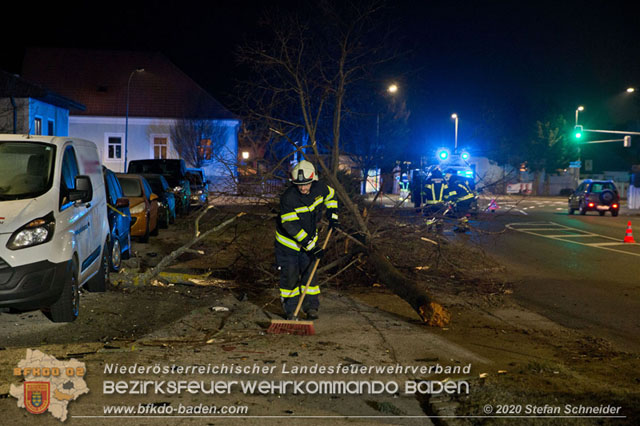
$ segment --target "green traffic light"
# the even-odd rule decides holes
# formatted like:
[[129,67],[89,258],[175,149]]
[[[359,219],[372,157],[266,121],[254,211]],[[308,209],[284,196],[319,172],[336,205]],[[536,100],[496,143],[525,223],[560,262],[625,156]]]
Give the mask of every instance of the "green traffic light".
[[581,139],[583,131],[583,127],[581,125],[578,125],[574,126],[574,138],[577,139]]

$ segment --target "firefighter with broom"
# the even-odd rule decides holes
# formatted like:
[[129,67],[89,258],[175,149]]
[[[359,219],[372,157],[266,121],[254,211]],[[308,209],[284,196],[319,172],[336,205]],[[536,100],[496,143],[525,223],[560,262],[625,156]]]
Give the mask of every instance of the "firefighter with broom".
[[[318,241],[317,225],[323,204],[326,208],[326,214],[331,228],[339,227],[337,197],[333,188],[319,181],[313,163],[303,160],[294,167],[291,173],[292,185],[288,187],[280,197],[280,213],[277,218],[275,244],[276,263],[280,274],[280,295],[283,308],[287,319],[292,320],[297,313],[296,308],[309,277],[316,269],[311,267],[313,262],[322,258],[324,251]],[[318,319],[318,315],[320,290],[315,277],[313,277],[306,291],[302,306],[308,320]]]

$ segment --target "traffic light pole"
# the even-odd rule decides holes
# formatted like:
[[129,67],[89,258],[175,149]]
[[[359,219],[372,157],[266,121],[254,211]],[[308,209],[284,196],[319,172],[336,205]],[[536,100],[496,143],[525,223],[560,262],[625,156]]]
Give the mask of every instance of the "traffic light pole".
[[603,133],[619,134],[628,135],[640,135],[640,132],[620,131],[605,130],[587,129],[583,129],[584,132]]

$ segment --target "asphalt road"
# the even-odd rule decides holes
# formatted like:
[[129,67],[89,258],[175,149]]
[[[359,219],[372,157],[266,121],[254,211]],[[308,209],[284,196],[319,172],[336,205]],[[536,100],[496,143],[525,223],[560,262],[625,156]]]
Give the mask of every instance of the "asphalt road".
[[629,219],[636,222],[638,235],[636,239],[640,242],[640,217],[622,215],[613,218],[608,212],[603,218],[594,212],[581,216],[577,214],[568,216],[565,199],[550,199],[522,199],[498,200],[499,209],[494,213],[481,215],[480,221],[474,222],[476,231],[469,238],[506,264],[511,278],[515,281],[514,295],[521,304],[563,325],[585,331],[594,336],[609,339],[617,349],[640,352],[640,244],[622,244]]

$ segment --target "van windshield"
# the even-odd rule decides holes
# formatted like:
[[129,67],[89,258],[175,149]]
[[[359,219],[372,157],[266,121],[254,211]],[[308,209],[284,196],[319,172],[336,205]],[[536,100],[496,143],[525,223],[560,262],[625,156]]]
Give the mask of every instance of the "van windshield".
[[0,142],[0,201],[33,198],[45,193],[52,187],[54,171],[55,146],[43,143],[27,142],[18,141]]

